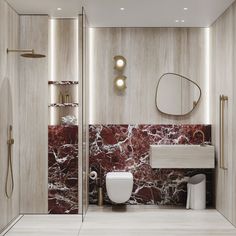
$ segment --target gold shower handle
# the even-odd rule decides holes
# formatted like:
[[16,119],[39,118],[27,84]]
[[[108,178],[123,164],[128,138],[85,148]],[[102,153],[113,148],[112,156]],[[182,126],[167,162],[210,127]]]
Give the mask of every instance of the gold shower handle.
[[220,168],[226,170],[227,170],[227,167],[225,167],[225,163],[224,148],[224,122],[225,124],[224,118],[224,114],[225,102],[228,101],[228,96],[222,95],[220,95]]
[[14,139],[12,137],[12,132],[13,128],[11,124],[9,127],[9,137],[8,135],[9,138],[7,142],[8,145],[13,145],[14,143]]

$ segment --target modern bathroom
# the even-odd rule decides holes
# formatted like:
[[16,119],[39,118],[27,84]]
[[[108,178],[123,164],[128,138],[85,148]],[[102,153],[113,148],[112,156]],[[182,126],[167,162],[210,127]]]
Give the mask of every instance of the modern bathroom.
[[236,144],[236,125],[232,125],[236,117],[236,0],[95,0],[0,0],[0,236],[102,236],[106,235],[119,236],[159,235],[166,236],[190,235],[199,236],[236,236]]

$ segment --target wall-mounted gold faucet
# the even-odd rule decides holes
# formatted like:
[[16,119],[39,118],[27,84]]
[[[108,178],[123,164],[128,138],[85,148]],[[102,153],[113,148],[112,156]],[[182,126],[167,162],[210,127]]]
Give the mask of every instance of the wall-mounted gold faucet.
[[[7,197],[7,198],[11,198],[13,194],[14,188],[14,177],[13,172],[12,155],[12,146],[14,143],[14,139],[12,137],[12,132],[13,128],[12,125],[9,126],[8,137],[7,143],[8,147],[8,156],[7,173],[5,187],[5,193]],[[11,180],[10,191],[8,185],[9,183],[9,178],[11,178]]]
[[202,143],[200,145],[204,146],[205,144],[205,135],[203,131],[201,130],[196,130],[193,135],[194,138],[197,133],[203,134],[202,135]]

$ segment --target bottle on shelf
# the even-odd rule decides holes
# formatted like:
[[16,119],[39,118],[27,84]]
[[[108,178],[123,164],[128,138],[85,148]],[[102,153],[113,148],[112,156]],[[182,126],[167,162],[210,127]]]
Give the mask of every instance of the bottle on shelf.
[[59,103],[62,104],[64,103],[64,98],[62,92],[60,92],[59,97]]
[[65,103],[70,103],[70,96],[71,95],[67,94],[65,96]]

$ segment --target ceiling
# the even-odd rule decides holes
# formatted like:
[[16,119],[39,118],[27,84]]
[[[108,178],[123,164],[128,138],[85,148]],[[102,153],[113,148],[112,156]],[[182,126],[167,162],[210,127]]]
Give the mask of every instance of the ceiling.
[[[48,14],[52,17],[76,17],[81,11],[82,6],[84,6],[87,14],[89,22],[91,27],[209,27],[235,0],[8,0],[9,4],[20,14]],[[63,9],[58,12],[57,8]],[[124,7],[124,11],[120,9]],[[183,8],[189,8],[186,10]]]
[[[81,13],[82,4],[82,0],[7,0],[8,3],[20,14],[48,14],[53,17],[61,17],[65,18],[70,17],[77,17],[79,13]],[[63,10],[59,11],[58,12],[57,8],[61,8]]]

